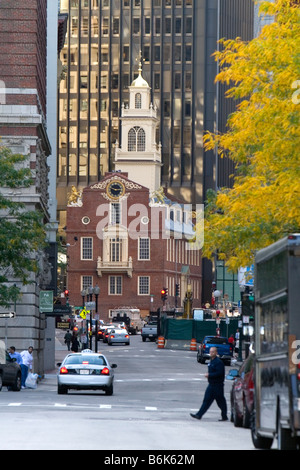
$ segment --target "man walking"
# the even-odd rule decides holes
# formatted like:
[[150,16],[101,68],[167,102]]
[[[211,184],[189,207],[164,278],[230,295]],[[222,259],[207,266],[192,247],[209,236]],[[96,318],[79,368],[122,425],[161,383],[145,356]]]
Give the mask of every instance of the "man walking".
[[67,332],[64,337],[65,343],[67,346],[69,352],[70,350],[70,344],[72,340],[72,335],[68,329]]
[[189,414],[194,418],[200,420],[212,404],[215,399],[217,404],[221,411],[221,418],[219,421],[228,421],[227,412],[227,405],[226,400],[224,396],[224,388],[225,368],[223,363],[217,356],[217,347],[210,347],[210,353],[211,360],[208,366],[208,373],[204,375],[208,378],[209,385],[206,390],[201,408],[199,410],[196,414]]

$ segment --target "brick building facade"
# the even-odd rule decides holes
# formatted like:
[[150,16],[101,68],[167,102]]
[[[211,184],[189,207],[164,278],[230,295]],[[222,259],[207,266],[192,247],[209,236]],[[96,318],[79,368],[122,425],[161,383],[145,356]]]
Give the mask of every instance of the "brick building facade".
[[[82,291],[89,287],[98,285],[100,289],[98,308],[100,319],[106,320],[111,317],[109,310],[125,306],[139,308],[143,317],[162,306],[160,291],[164,287],[168,288],[167,310],[175,307],[175,285],[179,284],[180,294],[177,300],[177,306],[182,308],[187,286],[191,285],[194,299],[193,307],[201,307],[201,261],[200,250],[193,248],[193,244],[189,243],[192,234],[191,225],[188,221],[190,216],[185,207],[169,199],[166,193],[163,201],[158,201],[156,197],[149,198],[149,189],[129,179],[126,173],[115,172],[106,174],[102,180],[85,188],[80,197],[69,203],[67,210],[68,277],[69,302],[76,307],[82,305]],[[177,229],[174,222],[177,218]]]

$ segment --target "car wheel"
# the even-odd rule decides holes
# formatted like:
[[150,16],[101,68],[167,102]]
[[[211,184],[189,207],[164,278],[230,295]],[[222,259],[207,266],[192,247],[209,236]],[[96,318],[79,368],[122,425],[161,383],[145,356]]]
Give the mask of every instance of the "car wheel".
[[297,439],[294,437],[292,437],[291,431],[292,430],[283,428],[280,419],[280,409],[279,412],[278,417],[277,422],[278,420],[277,429],[277,436],[278,450],[297,450]]
[[234,404],[233,407],[233,422],[235,427],[241,427],[243,423],[243,421],[241,417],[239,417],[236,407],[236,404]]
[[67,394],[68,392],[68,390],[66,386],[58,385],[57,392],[59,394]]
[[12,390],[14,391],[18,391],[18,393],[21,389],[21,374],[18,374],[15,380],[15,382],[13,386],[12,385]]
[[105,390],[105,394],[109,396],[113,395],[113,384],[112,384]]
[[248,409],[244,398],[243,403],[243,423],[242,423],[244,428],[250,428],[250,413]]
[[271,449],[273,443],[273,439],[271,438],[263,437],[259,436],[256,432],[255,423],[255,412],[254,410],[251,414],[251,436],[253,444],[256,449],[260,449],[267,450]]
[[0,392],[2,389],[3,383],[1,374],[0,376]]
[[142,341],[145,342],[146,340],[146,338],[142,336]]

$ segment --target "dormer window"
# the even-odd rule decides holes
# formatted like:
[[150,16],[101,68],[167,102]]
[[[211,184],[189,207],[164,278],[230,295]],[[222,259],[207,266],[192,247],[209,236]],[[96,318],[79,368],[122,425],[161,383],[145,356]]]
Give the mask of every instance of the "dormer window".
[[142,100],[141,93],[136,93],[135,96],[135,109],[141,109],[142,105]]
[[135,126],[129,130],[128,137],[128,151],[139,151],[137,152],[145,151],[146,141],[146,135],[144,129],[137,126]]

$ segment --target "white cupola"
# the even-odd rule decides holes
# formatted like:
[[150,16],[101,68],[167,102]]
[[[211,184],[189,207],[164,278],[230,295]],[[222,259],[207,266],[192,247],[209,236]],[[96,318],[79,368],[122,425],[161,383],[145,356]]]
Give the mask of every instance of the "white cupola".
[[129,179],[149,188],[150,194],[161,186],[161,145],[156,143],[156,129],[158,124],[157,109],[151,104],[151,89],[146,81],[142,76],[142,68],[140,63],[138,77],[134,80],[129,88],[129,108],[122,105],[121,118],[121,147],[116,144],[115,159],[115,171],[127,172]]

